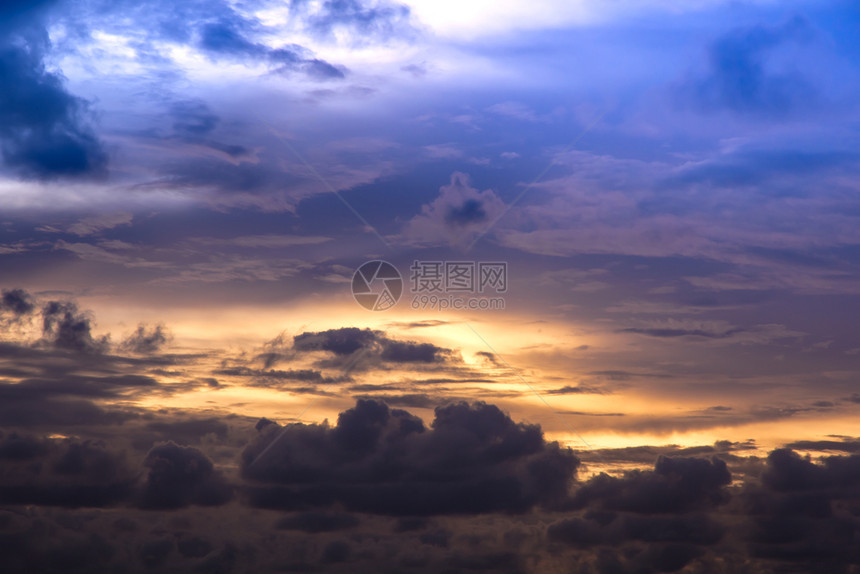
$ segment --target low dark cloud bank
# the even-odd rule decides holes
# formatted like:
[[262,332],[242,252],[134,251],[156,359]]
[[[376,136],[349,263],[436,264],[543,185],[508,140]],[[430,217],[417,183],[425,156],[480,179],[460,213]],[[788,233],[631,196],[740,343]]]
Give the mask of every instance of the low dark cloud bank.
[[[415,416],[373,400],[359,400],[355,407],[340,414],[336,426],[261,424],[260,437],[246,448],[242,455],[242,476],[257,484],[246,491],[251,505],[292,510],[337,503],[355,511],[397,515],[424,515],[487,512],[522,512],[536,505],[551,505],[565,498],[579,462],[574,454],[555,443],[545,443],[539,427],[516,423],[494,405],[461,403],[438,408],[430,430]],[[306,461],[300,454],[314,452]]]
[[[249,570],[376,572],[539,572],[555,566],[563,571],[601,574],[678,572],[751,573],[802,572],[851,573],[860,565],[855,539],[860,529],[860,455],[830,456],[817,461],[785,448],[772,451],[766,459],[743,455],[749,445],[729,444],[665,451],[650,468],[579,480],[580,457],[555,443],[546,441],[539,426],[516,422],[494,405],[458,403],[437,408],[430,426],[410,413],[373,400],[362,400],[340,414],[336,423],[280,425],[269,420],[245,421],[247,434],[235,434],[232,423],[216,419],[131,426],[126,433],[157,433],[174,438],[152,444],[144,453],[115,439],[52,438],[4,429],[0,433],[0,540],[8,550],[5,563],[18,573],[34,567],[55,571],[34,549],[46,544],[59,548],[77,547],[78,571],[102,570],[130,558],[141,569],[241,572]],[[661,450],[643,448],[619,456],[639,461]],[[51,530],[32,528],[33,519],[57,523]]]

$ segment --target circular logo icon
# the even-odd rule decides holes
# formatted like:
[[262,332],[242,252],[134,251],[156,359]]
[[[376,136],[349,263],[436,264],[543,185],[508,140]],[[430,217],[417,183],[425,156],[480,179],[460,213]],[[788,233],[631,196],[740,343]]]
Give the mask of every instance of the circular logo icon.
[[398,270],[390,263],[380,260],[373,260],[363,264],[355,271],[352,282],[352,292],[355,299],[362,307],[374,311],[382,311],[393,307],[401,297],[403,289],[403,280]]

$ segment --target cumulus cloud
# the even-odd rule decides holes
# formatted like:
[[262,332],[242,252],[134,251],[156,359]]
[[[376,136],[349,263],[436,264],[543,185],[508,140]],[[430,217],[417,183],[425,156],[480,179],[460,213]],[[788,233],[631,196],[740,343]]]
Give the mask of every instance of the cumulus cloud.
[[71,351],[87,353],[96,353],[104,351],[108,345],[109,338],[106,336],[99,338],[94,337],[92,333],[92,320],[90,316],[79,311],[77,306],[74,302],[50,301],[42,307],[43,329],[44,338],[57,348]]
[[407,222],[403,229],[403,237],[413,243],[423,245],[450,245],[464,247],[505,212],[506,206],[491,189],[480,191],[471,187],[468,175],[456,171],[452,176],[449,184],[440,188],[440,195],[432,202],[423,206],[420,213]]
[[545,442],[539,427],[515,422],[495,406],[479,403],[471,405],[460,403],[437,408],[432,428],[426,429],[420,418],[373,400],[359,400],[355,407],[340,414],[336,426],[295,424],[282,427],[274,423],[259,425],[260,435],[242,454],[242,475],[255,485],[246,489],[251,505],[274,508],[299,509],[340,504],[352,510],[382,514],[403,515],[459,514],[503,511],[520,512],[540,504],[553,504],[566,498],[579,462],[573,453],[555,443]]
[[149,470],[140,503],[142,507],[150,509],[172,509],[191,505],[216,506],[228,502],[232,496],[232,489],[221,472],[215,469],[212,461],[197,448],[181,446],[171,441],[155,447],[150,451],[143,463]]
[[578,490],[574,497],[573,506],[592,506],[605,509],[644,513],[668,513],[710,508],[729,499],[725,488],[731,481],[731,475],[725,462],[718,458],[707,459],[683,457],[662,457],[658,459],[653,471],[632,471],[620,479],[603,474],[591,479]]

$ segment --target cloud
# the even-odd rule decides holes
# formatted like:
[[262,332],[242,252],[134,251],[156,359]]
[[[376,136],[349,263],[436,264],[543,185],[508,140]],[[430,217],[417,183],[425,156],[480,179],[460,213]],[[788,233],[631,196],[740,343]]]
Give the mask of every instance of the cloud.
[[834,451],[850,453],[860,453],[860,441],[852,440],[844,440],[840,441],[830,440],[801,440],[792,442],[786,445],[786,448],[794,450],[813,451]]
[[72,302],[50,301],[42,307],[43,327],[43,335],[50,343],[59,349],[87,353],[96,353],[103,352],[108,347],[108,340],[107,336],[97,339],[92,336],[92,319],[87,315],[79,312],[76,304]]
[[133,494],[137,477],[127,464],[124,455],[109,450],[103,442],[66,440],[61,441],[23,437],[13,434],[0,440],[0,451],[6,454],[0,477],[0,503],[7,505],[33,505],[79,507],[93,507],[112,506],[125,502]]
[[797,569],[812,572],[834,572],[849,571],[850,565],[860,564],[860,556],[852,541],[857,519],[847,507],[853,506],[860,478],[860,455],[826,457],[817,464],[788,449],[779,449],[769,453],[760,483],[747,484],[737,497],[737,509],[746,515],[746,524],[741,533],[754,557]]
[[31,296],[25,291],[21,289],[13,289],[9,290],[3,290],[0,299],[0,312],[10,311],[16,319],[23,316],[32,314],[35,309],[35,305]]
[[220,118],[210,110],[209,106],[204,102],[200,100],[184,100],[176,102],[171,106],[170,113],[174,117],[173,130],[178,134],[182,134],[187,136],[198,137],[206,135],[213,131],[220,121]]
[[150,468],[142,494],[141,507],[149,509],[173,509],[191,505],[216,506],[228,502],[232,496],[232,490],[220,471],[216,470],[211,460],[196,448],[179,446],[171,441],[155,447],[151,450],[144,461],[144,466]]
[[164,325],[158,324],[148,330],[144,324],[139,324],[136,331],[122,341],[119,346],[120,349],[140,354],[152,354],[161,350],[169,341],[171,337],[170,333]]
[[[172,380],[183,373],[166,371],[165,367],[191,364],[205,358],[205,354],[169,354],[158,352],[162,338],[167,336],[165,328],[143,329],[112,352],[108,336],[94,336],[92,315],[80,311],[74,301],[39,301],[23,290],[13,290],[7,299],[11,308],[31,312],[12,323],[3,317],[9,327],[5,332],[5,340],[0,343],[0,427],[47,429],[60,433],[73,428],[76,435],[100,426],[119,425],[142,415],[130,403],[144,397],[167,396],[200,387],[218,388],[217,380],[188,376],[185,381]],[[154,375],[166,375],[171,378],[171,382],[163,382]]]
[[851,488],[860,485],[860,455],[825,457],[820,465],[813,463],[810,459],[802,457],[790,449],[779,449],[770,453],[768,457],[768,465],[762,476],[763,485],[776,491],[798,491]]
[[202,25],[199,30],[199,47],[214,57],[223,56],[238,58],[250,58],[269,62],[280,73],[300,71],[318,80],[341,79],[346,76],[346,69],[342,66],[335,66],[321,59],[308,57],[308,50],[296,45],[276,48],[249,40],[246,35],[254,29],[257,24],[233,12],[228,16],[223,16],[220,20]]
[[382,333],[368,329],[361,329],[353,327],[335,329],[319,332],[307,332],[295,336],[293,342],[294,349],[301,351],[313,351],[317,350],[328,351],[338,355],[347,355],[370,346],[377,342]]
[[127,225],[131,224],[133,217],[132,213],[122,212],[97,215],[83,219],[68,227],[68,232],[79,236],[84,236],[93,235],[105,230],[112,229],[122,225]]
[[703,110],[718,110],[722,109],[741,114],[757,114],[767,116],[781,116],[810,103],[816,96],[814,88],[799,73],[791,71],[779,72],[771,70],[767,58],[768,54],[789,43],[808,39],[812,29],[807,21],[798,17],[774,27],[759,26],[735,29],[716,40],[709,49],[708,74],[681,89],[683,94]]
[[137,392],[144,392],[156,390],[158,384],[156,380],[149,376],[128,374],[109,376],[79,375],[64,373],[60,376],[52,378],[29,378],[21,380],[13,385],[5,385],[0,388],[0,394],[4,395],[6,399],[37,399],[41,397],[78,397],[95,399],[104,398],[119,398]]
[[[707,184],[720,188],[736,188],[740,186],[761,186],[767,184],[774,185],[804,177],[820,177],[841,172],[856,173],[860,157],[855,151],[844,149],[799,149],[791,147],[763,147],[753,144],[738,146],[701,161],[688,161],[665,178],[664,185],[674,188],[686,188],[690,186]],[[788,191],[780,184],[778,189],[761,189],[759,193],[772,196],[780,193],[796,196],[807,195],[802,189]]]
[[296,530],[311,533],[316,533],[338,531],[353,528],[359,524],[358,518],[352,514],[338,513],[305,512],[291,515],[280,519],[276,524],[276,528],[283,530]]
[[[218,418],[211,417],[207,418],[194,418],[182,420],[155,421],[147,423],[145,427],[147,431],[151,431],[162,441],[172,440],[180,444],[200,444],[205,437],[212,436],[216,440],[222,442],[226,441],[229,429],[227,424]],[[138,444],[143,444],[142,439],[136,439]]]
[[[135,416],[117,409],[106,409],[91,401],[51,397],[23,397],[13,392],[11,396],[5,396],[0,406],[0,425],[15,428],[30,428],[53,429],[72,427],[76,428],[105,425],[109,426],[120,425]],[[5,395],[9,385],[3,384],[0,388],[0,394]]]
[[[255,369],[241,366],[224,368],[215,370],[212,374],[236,377],[251,378],[251,385],[260,387],[277,388],[288,382],[299,382],[321,384],[332,384],[344,382],[351,380],[348,376],[327,377],[320,371],[309,369],[277,370],[273,369]],[[295,387],[287,387],[287,390],[296,391]]]
[[718,339],[731,337],[736,334],[744,332],[743,328],[735,328],[724,331],[714,331],[702,329],[662,328],[625,328],[622,332],[646,335],[653,337],[664,338],[689,337],[714,338]]
[[48,179],[63,177],[102,174],[107,167],[107,154],[102,143],[87,123],[88,107],[86,102],[68,92],[60,75],[47,70],[45,60],[51,47],[45,24],[45,13],[55,2],[31,2],[13,1],[0,8],[0,75],[4,88],[0,94],[0,150],[5,164],[20,175],[27,178]]
[[539,427],[514,422],[497,407],[478,402],[472,405],[461,403],[436,408],[432,429],[426,429],[420,418],[373,400],[359,400],[355,407],[339,414],[337,426],[296,424],[283,427],[273,423],[258,426],[261,435],[242,453],[242,475],[253,484],[246,492],[253,506],[292,509],[323,507],[337,503],[355,511],[399,515],[451,514],[508,511],[521,512],[535,505],[556,503],[566,498],[579,461],[570,451],[544,441]]
[[610,390],[598,386],[579,384],[575,386],[570,386],[570,385],[546,391],[546,394],[555,395],[582,394],[611,394]]
[[413,34],[413,30],[409,20],[410,10],[407,5],[386,0],[327,0],[317,3],[313,3],[306,0],[295,0],[292,4],[300,14],[304,14],[311,30],[323,37],[328,37],[339,31],[349,31],[355,35],[355,39],[378,38],[388,40],[394,37]]
[[[538,122],[540,120],[534,111],[526,105],[519,102],[508,101],[492,105],[486,111],[506,117],[529,122]],[[509,160],[520,156],[517,154],[507,154],[503,153],[501,156]]]
[[574,507],[593,507],[611,510],[641,513],[665,513],[684,512],[711,508],[728,500],[728,494],[724,488],[731,483],[731,475],[724,461],[716,457],[709,460],[700,458],[660,456],[657,461],[653,471],[631,471],[620,479],[603,474],[591,479],[575,492],[573,503]]
[[280,249],[297,246],[308,245],[314,245],[327,242],[332,241],[331,237],[301,235],[272,234],[268,235],[263,235],[241,236],[227,239],[223,239],[214,237],[205,237],[193,238],[191,242],[208,246],[223,246],[245,248]]
[[404,238],[414,244],[425,245],[443,245],[447,244],[464,247],[480,233],[505,212],[505,205],[492,190],[479,191],[470,186],[469,176],[456,171],[451,177],[450,184],[440,188],[440,195],[432,202],[423,206],[420,213],[407,222],[403,229]]
[[307,332],[294,336],[293,348],[299,352],[318,351],[326,351],[342,358],[351,357],[361,350],[363,354],[354,356],[365,366],[376,362],[432,364],[446,362],[453,358],[453,351],[432,344],[412,341],[400,341],[391,339],[382,331],[349,327],[318,332]]
[[731,500],[728,486],[732,479],[725,462],[717,458],[675,457],[659,456],[653,470],[628,471],[619,479],[602,474],[592,478],[576,491],[574,506],[585,510],[575,516],[563,518],[549,525],[545,533],[551,550],[556,544],[575,549],[580,568],[596,567],[602,572],[676,572],[697,560],[709,564],[709,554],[730,532],[719,511]]

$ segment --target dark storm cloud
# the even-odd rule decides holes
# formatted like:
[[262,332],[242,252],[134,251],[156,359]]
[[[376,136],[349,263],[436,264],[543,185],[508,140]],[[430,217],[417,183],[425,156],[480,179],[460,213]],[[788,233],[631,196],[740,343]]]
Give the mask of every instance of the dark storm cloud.
[[326,351],[340,357],[350,356],[359,351],[366,352],[365,360],[375,360],[394,363],[424,363],[429,364],[445,362],[451,358],[452,351],[429,343],[422,343],[411,341],[399,341],[388,338],[382,331],[350,327],[317,332],[307,332],[295,336],[293,346],[296,351]]
[[24,461],[32,459],[47,453],[49,449],[45,443],[31,436],[21,436],[14,432],[5,437],[0,430],[0,459],[15,461]]
[[80,312],[74,302],[49,301],[42,309],[43,327],[43,335],[49,342],[59,349],[87,353],[99,353],[105,351],[108,345],[108,338],[95,339],[92,334],[92,319],[87,315]]
[[45,61],[50,45],[45,23],[46,13],[56,2],[37,2],[13,1],[0,5],[0,82],[4,87],[0,94],[0,148],[5,164],[24,177],[44,179],[102,173],[107,165],[107,155],[102,144],[87,123],[88,108],[86,102],[68,92],[60,75],[46,70]]
[[[258,424],[261,436],[281,437],[277,459],[266,462],[267,481],[245,477],[251,504],[299,511],[286,514],[265,513],[233,504],[227,509],[180,510],[187,505],[218,506],[230,501],[231,487],[202,452],[170,443],[155,446],[147,457],[143,473],[125,463],[123,456],[96,442],[45,439],[0,432],[0,528],[0,545],[15,540],[4,556],[14,573],[42,563],[21,550],[35,548],[51,534],[54,548],[77,548],[76,563],[105,571],[127,549],[146,568],[212,571],[276,570],[275,566],[304,571],[332,570],[335,564],[350,572],[404,571],[527,572],[526,564],[558,565],[563,571],[630,574],[685,571],[724,574],[772,572],[847,573],[860,562],[854,536],[860,526],[855,510],[860,469],[855,457],[828,457],[817,463],[784,449],[770,453],[760,478],[747,478],[743,486],[728,486],[727,470],[712,459],[676,456],[659,458],[653,469],[622,475],[623,488],[606,488],[605,478],[596,477],[573,489],[588,496],[572,509],[567,496],[549,497],[545,507],[520,516],[507,503],[487,510],[487,476],[515,479],[521,489],[501,489],[512,496],[536,489],[571,486],[575,463],[538,463],[549,444],[534,453],[533,427],[516,424],[497,410],[464,406],[438,411],[433,429],[424,429],[418,420],[375,403],[343,412],[336,426]],[[403,496],[397,507],[413,511],[430,492],[433,512],[406,512],[398,522],[387,518],[391,493]],[[47,520],[51,528],[31,528],[33,516],[48,518],[44,506],[110,508],[110,512],[71,510]],[[105,534],[117,546],[111,552],[87,544]],[[250,445],[241,458],[246,474],[249,452],[272,443],[265,441]],[[359,513],[370,503],[383,508],[382,517]],[[713,448],[722,452],[745,449],[745,445],[717,443]],[[482,490],[467,489],[470,499],[456,493],[477,478]],[[421,519],[420,514],[454,514]],[[30,504],[25,513],[16,511],[20,504]],[[652,495],[657,502],[641,502]]]
[[19,317],[31,314],[35,309],[35,305],[31,296],[25,291],[21,289],[14,289],[10,290],[3,290],[0,299],[0,312],[7,311],[11,312],[15,317]]
[[795,72],[780,73],[769,70],[768,56],[784,44],[810,39],[811,28],[808,22],[801,18],[796,18],[776,27],[758,26],[733,30],[715,41],[708,50],[708,74],[703,78],[693,81],[681,89],[684,96],[691,99],[701,108],[707,110],[723,109],[742,114],[757,114],[766,116],[783,115],[792,111],[802,105],[808,105],[815,96],[815,90],[802,76]]
[[318,350],[329,351],[337,355],[347,355],[370,346],[377,342],[382,332],[350,327],[349,328],[333,329],[320,332],[307,332],[295,336],[293,343],[295,349],[301,351],[314,351]]
[[441,356],[446,350],[429,343],[421,343],[387,340],[382,342],[382,351],[380,356],[383,361],[388,361],[398,363],[406,362],[433,363],[441,360]]
[[78,442],[70,440],[62,441],[20,437],[16,435],[11,435],[0,440],[0,451],[6,451],[7,456],[0,474],[0,503],[16,505],[37,505],[79,507],[84,506],[109,506],[121,503],[131,496],[137,477],[128,465],[123,454],[110,451],[104,443],[91,441]]
[[790,449],[778,449],[769,454],[768,465],[762,476],[762,483],[767,487],[777,491],[795,491],[829,489],[850,488],[860,485],[860,455],[825,457],[821,464],[815,464],[810,459],[802,457]]
[[860,455],[826,457],[818,464],[788,449],[779,449],[770,453],[759,483],[747,484],[737,497],[737,507],[746,517],[746,526],[740,533],[753,557],[766,560],[772,560],[784,567],[807,572],[850,572],[849,566],[860,564],[860,552],[853,540],[860,525],[854,512],[860,480]]
[[212,461],[196,448],[181,446],[171,442],[153,448],[144,461],[144,465],[150,469],[143,489],[141,503],[142,507],[150,509],[173,509],[191,505],[215,506],[226,503],[232,496],[232,489],[220,472],[215,469]]
[[170,339],[170,334],[165,326],[161,324],[156,325],[147,331],[146,325],[140,324],[134,333],[125,339],[119,346],[120,349],[140,354],[151,354],[159,351]]
[[572,504],[577,507],[592,507],[641,513],[669,513],[711,508],[728,500],[728,494],[725,488],[731,481],[731,475],[724,460],[716,458],[708,459],[684,457],[662,457],[658,458],[653,471],[633,471],[620,478],[602,474],[589,480],[576,492]]
[[[111,448],[102,441],[40,438],[12,433],[5,435],[0,431],[0,457],[4,462],[0,472],[0,504],[84,507],[97,507],[123,505],[137,505],[146,509],[173,509],[193,505],[212,506],[226,503],[232,496],[232,488],[206,455],[196,448],[180,446],[170,441],[153,447],[142,462],[142,468],[129,464],[123,451]],[[149,469],[145,479],[141,480],[145,469]]]
[[545,443],[540,427],[516,423],[496,407],[479,402],[472,405],[461,403],[436,408],[432,429],[425,429],[422,421],[409,413],[372,400],[359,400],[354,408],[339,414],[337,426],[296,424],[282,427],[274,423],[259,426],[260,435],[242,454],[242,475],[256,485],[246,490],[253,506],[290,509],[322,507],[338,503],[352,510],[383,514],[406,515],[454,514],[505,511],[520,512],[539,504],[553,504],[566,498],[579,461],[569,450],[561,449],[557,443]]

